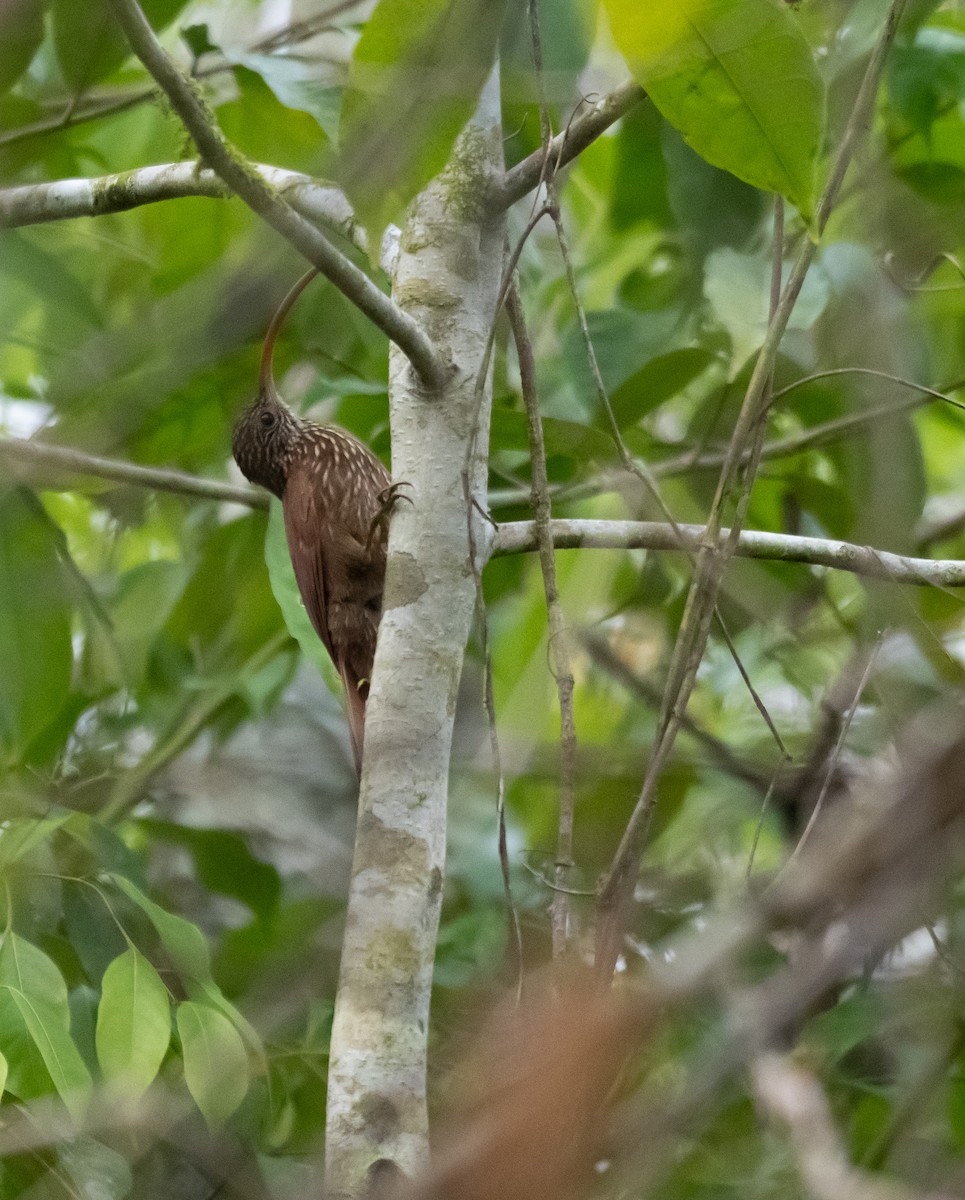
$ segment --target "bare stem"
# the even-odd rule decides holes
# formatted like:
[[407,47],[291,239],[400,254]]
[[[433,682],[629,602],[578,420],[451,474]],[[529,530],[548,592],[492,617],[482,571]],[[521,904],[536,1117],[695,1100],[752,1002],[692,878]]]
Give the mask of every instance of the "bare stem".
[[532,504],[548,617],[551,663],[557,688],[560,716],[561,783],[552,915],[552,936],[554,958],[565,954],[569,927],[569,899],[564,889],[568,870],[572,865],[575,798],[576,733],[573,709],[574,682],[568,632],[558,593],[555,557],[551,528],[551,512],[542,421],[537,390],[535,357],[516,280],[507,294],[506,304],[519,362],[521,386],[527,413],[532,481]]

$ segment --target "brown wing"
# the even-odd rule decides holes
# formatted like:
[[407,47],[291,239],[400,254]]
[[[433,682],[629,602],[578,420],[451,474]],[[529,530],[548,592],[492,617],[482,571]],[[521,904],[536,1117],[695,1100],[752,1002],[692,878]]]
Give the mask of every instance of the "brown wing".
[[[381,536],[370,537],[372,522],[379,508],[377,493],[389,480],[382,464],[357,442],[335,436],[331,447],[323,445],[333,459],[321,467],[315,454],[291,465],[283,501],[287,540],[297,582],[311,622],[341,675],[346,690],[347,712],[356,766],[360,771],[365,708],[380,613],[386,551]],[[354,470],[342,473],[336,471],[343,455],[351,459]],[[372,459],[367,476],[361,469],[365,458]]]
[[336,657],[329,633],[326,612],[326,591],[323,560],[325,534],[323,516],[319,508],[311,472],[307,466],[291,469],[284,492],[283,509],[287,541],[297,584],[308,615],[316,632],[334,662]]

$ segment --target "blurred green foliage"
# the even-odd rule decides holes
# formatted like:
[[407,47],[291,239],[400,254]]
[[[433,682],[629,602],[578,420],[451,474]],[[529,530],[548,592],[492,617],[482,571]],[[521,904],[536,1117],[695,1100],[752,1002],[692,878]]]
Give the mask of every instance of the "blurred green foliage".
[[[320,685],[309,631],[303,638],[276,515],[41,470],[4,458],[0,486],[0,1043],[4,1112],[43,1098],[79,1117],[102,1084],[114,1097],[160,1096],[238,1137],[277,1195],[305,1194],[297,1158],[318,1150],[324,1126],[324,1077],[355,796],[339,702]],[[766,320],[773,204],[760,185],[786,192],[789,254],[802,237],[885,10],[879,0],[753,4],[770,35],[764,52],[748,19],[739,70],[726,78],[712,40],[667,89],[632,49],[706,6],[606,4],[613,34],[591,0],[543,0],[545,88],[556,130],[592,94],[626,77],[614,40],[654,94],[564,171],[563,214],[591,335],[622,439],[649,464],[678,520],[701,521],[714,494],[713,457],[726,443]],[[862,541],[883,549],[965,558],[965,516],[931,540],[933,523],[965,512],[963,413],[880,376],[819,372],[861,367],[965,394],[965,19],[956,3],[912,4],[889,61],[868,147],[852,171],[781,349],[766,452],[746,520],[754,528]],[[226,479],[232,420],[253,392],[261,332],[301,265],[238,201],[187,199],[90,219],[0,231],[0,427],[94,453]],[[779,867],[806,818],[807,787],[834,690],[858,647],[884,640],[834,777],[836,786],[888,754],[894,732],[929,704],[961,695],[963,631],[961,596],[788,565],[734,561],[720,610],[740,659],[792,758],[758,829],[764,795],[784,759],[721,636],[714,634],[674,759],[662,780],[624,967],[637,974],[668,934],[697,927],[717,900],[741,892],[756,835],[755,880]],[[965,1140],[965,1049],[960,1028],[965,896],[957,890],[936,933],[941,948],[906,969],[855,980],[801,1033],[855,1161],[929,1187],[951,1180]],[[338,15],[322,42],[269,39],[258,4],[144,3],[169,48],[184,55],[188,28],[200,85],[227,135],[256,160],[328,177],[366,160],[356,131],[337,147],[341,117],[382,118],[423,46],[395,0]],[[566,550],[557,564],[567,622],[596,638],[577,644],[575,706],[579,745],[574,890],[588,893],[611,858],[638,791],[690,570],[679,555]],[[0,180],[5,187],[120,171],[192,155],[177,124],[124,49],[101,2],[21,0],[0,7]],[[546,960],[558,790],[558,721],[539,568],[524,557],[493,560],[484,575],[515,889],[528,966]],[[456,738],[447,893],[437,959],[432,1052],[440,1076],[463,1040],[465,1016],[509,977],[477,641],[468,660]],[[624,473],[600,408],[557,246],[546,225],[527,241],[519,267],[537,353],[555,515],[660,518],[648,496]],[[282,389],[295,406],[351,429],[389,460],[386,341],[323,281],[303,297],[277,348]],[[143,1150],[134,1134],[46,1143],[0,1160],[0,1196],[149,1196],[183,1153],[175,1133]],[[668,1197],[798,1195],[787,1145],[758,1123],[743,1083],[719,1101],[660,1189]],[[363,205],[372,224],[402,219],[404,204],[439,166],[481,83],[492,40],[485,29],[456,65],[466,89],[435,109],[427,98],[417,132],[393,121],[393,186]],[[527,437],[516,367],[499,324],[491,453],[492,507],[499,521],[529,517]],[[510,6],[502,32],[505,150],[510,165],[539,146],[540,114],[523,6]],[[727,1012],[684,1014],[654,1053],[653,1076],[672,1080],[726,1024]],[[388,69],[378,100],[342,97],[374,64]],[[589,946],[592,898],[573,898],[574,943]],[[527,201],[509,215],[514,238],[530,216]],[[736,111],[734,130],[714,117],[719,104]]]

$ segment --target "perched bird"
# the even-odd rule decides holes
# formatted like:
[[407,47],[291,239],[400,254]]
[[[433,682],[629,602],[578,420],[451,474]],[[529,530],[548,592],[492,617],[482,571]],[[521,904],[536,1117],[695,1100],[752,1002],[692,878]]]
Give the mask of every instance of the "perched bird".
[[288,546],[298,587],[311,622],[337,668],[345,686],[349,727],[357,770],[361,770],[365,709],[381,611],[386,559],[386,519],[396,495],[385,467],[367,446],[345,430],[296,417],[279,396],[273,377],[273,348],[283,320],[300,293],[317,272],[312,269],[295,284],[272,319],[263,344],[258,395],[236,423],[232,443],[233,457],[248,480],[269,490],[282,500]]

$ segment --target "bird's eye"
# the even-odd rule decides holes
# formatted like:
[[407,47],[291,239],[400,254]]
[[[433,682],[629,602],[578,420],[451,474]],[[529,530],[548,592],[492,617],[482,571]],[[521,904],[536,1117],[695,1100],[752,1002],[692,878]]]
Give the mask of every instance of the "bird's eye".
[[272,428],[276,422],[276,417],[274,413],[267,410],[261,413],[260,418],[261,425],[266,429]]

